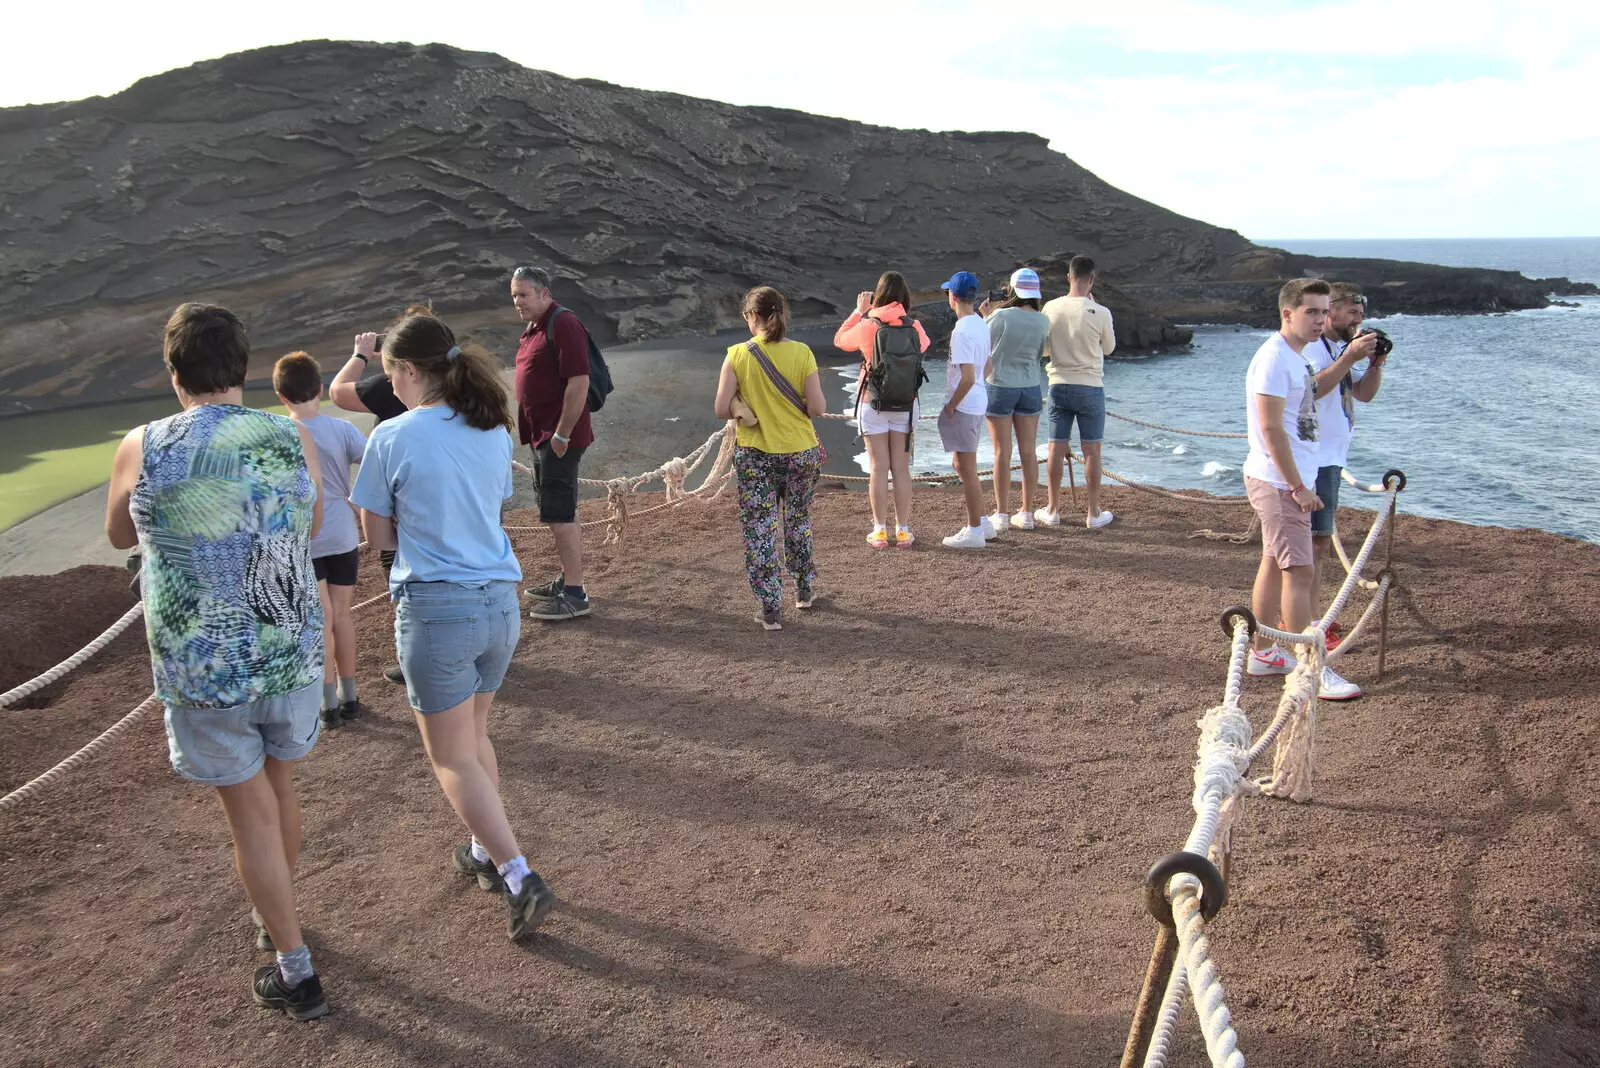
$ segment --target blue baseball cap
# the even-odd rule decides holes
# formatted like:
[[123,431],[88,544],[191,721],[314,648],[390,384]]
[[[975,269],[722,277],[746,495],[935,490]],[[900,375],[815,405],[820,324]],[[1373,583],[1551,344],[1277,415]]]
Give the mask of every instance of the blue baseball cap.
[[973,273],[966,271],[958,271],[946,282],[940,288],[951,292],[961,299],[966,299],[976,296],[980,285],[978,277]]

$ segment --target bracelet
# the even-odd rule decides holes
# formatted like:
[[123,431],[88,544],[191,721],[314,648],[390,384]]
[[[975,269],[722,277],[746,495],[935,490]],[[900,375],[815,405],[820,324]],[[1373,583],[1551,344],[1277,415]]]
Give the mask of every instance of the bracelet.
[[558,432],[554,432],[552,435],[552,439],[561,443],[566,444],[570,443],[570,438],[562,435]]
[[1289,490],[1291,496],[1307,488],[1303,483],[1302,483]]
[[360,359],[365,364],[369,362],[367,356],[358,351],[352,353],[352,358]]

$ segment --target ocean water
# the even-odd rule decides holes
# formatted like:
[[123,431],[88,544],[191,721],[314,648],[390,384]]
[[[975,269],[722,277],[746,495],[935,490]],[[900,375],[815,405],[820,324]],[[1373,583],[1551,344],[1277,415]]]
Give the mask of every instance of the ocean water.
[[[1578,306],[1487,316],[1393,316],[1375,320],[1396,342],[1376,401],[1359,407],[1349,470],[1364,482],[1377,482],[1390,467],[1407,473],[1403,511],[1479,524],[1537,528],[1600,543],[1600,298],[1576,298]],[[1204,431],[1244,430],[1244,374],[1251,356],[1270,332],[1248,328],[1199,326],[1190,351],[1106,363],[1107,409],[1149,421]],[[1107,419],[1105,466],[1140,482],[1233,495],[1243,493],[1244,441],[1187,437]],[[1369,256],[1516,269],[1531,275],[1600,282],[1600,238],[1564,241],[1274,242],[1315,254]],[[931,422],[916,441],[915,472],[950,470]],[[923,403],[930,414],[943,396],[944,363],[932,363]],[[854,373],[840,368],[834,396],[850,396]],[[1366,496],[1347,489],[1340,503],[1363,508]],[[993,460],[987,441],[981,445],[980,467]],[[1047,432],[1042,424],[1037,447],[1042,455]]]

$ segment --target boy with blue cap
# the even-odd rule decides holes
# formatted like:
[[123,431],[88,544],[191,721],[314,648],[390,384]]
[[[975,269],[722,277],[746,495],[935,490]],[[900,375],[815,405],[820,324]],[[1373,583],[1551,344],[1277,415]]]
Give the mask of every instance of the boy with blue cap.
[[958,318],[950,339],[951,351],[946,381],[946,397],[937,424],[944,448],[952,454],[952,467],[962,480],[968,524],[942,542],[948,548],[983,548],[990,533],[986,531],[981,484],[977,470],[977,450],[987,411],[987,394],[982,372],[990,352],[988,325],[973,307],[980,287],[976,274],[959,270],[941,288],[948,292],[949,305]]

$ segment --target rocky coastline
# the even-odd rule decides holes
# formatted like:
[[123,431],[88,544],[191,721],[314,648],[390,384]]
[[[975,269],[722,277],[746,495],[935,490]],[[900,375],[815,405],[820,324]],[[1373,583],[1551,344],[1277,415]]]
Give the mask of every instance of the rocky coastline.
[[1469,312],[1546,306],[1550,297],[1595,289],[1515,274],[1366,260],[1321,260],[1257,246],[1235,232],[1183,217],[1111,187],[1033,134],[901,131],[781,109],[745,107],[556,76],[489,55],[440,46],[316,41],[249,51],[145,79],[113,97],[0,110],[0,416],[134,397],[165,388],[158,357],[159,327],[175,303],[196,298],[229,304],[251,323],[261,379],[278,353],[305,347],[332,364],[357,327],[384,323],[405,305],[427,299],[465,334],[503,335],[505,278],[516,264],[542,263],[559,277],[558,295],[608,343],[707,333],[738,326],[737,299],[753,283],[778,285],[803,323],[833,320],[886,267],[898,268],[927,293],[957,264],[996,279],[1024,262],[1043,269],[1047,291],[1064,289],[1064,262],[1079,251],[1099,260],[1123,353],[1185,344],[1184,322],[1259,322],[1271,315],[1271,294],[1283,278],[1324,272],[1364,283],[1380,311]]

